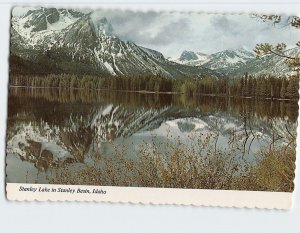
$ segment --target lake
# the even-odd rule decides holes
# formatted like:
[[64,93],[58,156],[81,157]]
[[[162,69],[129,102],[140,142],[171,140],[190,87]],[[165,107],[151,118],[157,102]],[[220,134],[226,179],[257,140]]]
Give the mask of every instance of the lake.
[[[288,147],[292,139],[296,137],[296,131],[298,112],[298,103],[291,101],[279,101],[198,96],[191,97],[179,94],[140,93],[85,90],[76,90],[49,88],[23,88],[9,87],[9,94],[7,129],[7,182],[22,183],[51,183],[57,175],[64,176],[62,172],[68,171],[73,174],[84,169],[97,170],[103,171],[103,158],[111,164],[111,168],[105,168],[106,173],[111,177],[117,172],[116,177],[123,176],[133,163],[143,157],[159,156],[165,157],[162,164],[166,164],[175,152],[185,156],[195,155],[201,157],[212,157],[222,153],[227,155],[229,159],[224,166],[230,162],[235,161],[241,172],[257,162],[262,150],[268,150],[272,148]],[[137,181],[133,181],[127,185],[140,186]],[[104,184],[120,184],[111,180],[106,182]],[[130,162],[126,168],[120,166],[126,164],[128,158]]]

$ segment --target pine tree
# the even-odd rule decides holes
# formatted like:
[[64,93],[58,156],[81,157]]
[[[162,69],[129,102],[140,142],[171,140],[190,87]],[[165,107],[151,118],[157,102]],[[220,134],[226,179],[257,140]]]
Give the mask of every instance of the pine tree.
[[298,94],[299,88],[299,77],[297,76],[292,76],[289,81],[287,88],[287,96],[292,99],[298,99],[299,97],[299,92]]
[[286,98],[287,86],[286,78],[285,80],[284,78],[281,82],[280,95],[281,98]]

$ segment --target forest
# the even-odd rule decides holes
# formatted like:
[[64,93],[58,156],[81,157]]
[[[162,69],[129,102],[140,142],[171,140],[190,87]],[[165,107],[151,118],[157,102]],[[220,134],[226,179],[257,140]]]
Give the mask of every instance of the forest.
[[298,93],[299,87],[299,76],[283,77],[277,77],[270,75],[263,75],[256,77],[249,75],[246,73],[240,78],[218,78],[207,77],[195,79],[187,79],[181,80],[166,78],[160,75],[154,76],[126,77],[102,77],[85,75],[81,76],[66,74],[53,74],[42,76],[10,75],[10,86],[37,87],[71,88],[94,89],[122,91],[145,92],[167,92],[182,93],[188,96],[205,95],[225,96],[264,99],[289,99],[296,100],[300,97]]

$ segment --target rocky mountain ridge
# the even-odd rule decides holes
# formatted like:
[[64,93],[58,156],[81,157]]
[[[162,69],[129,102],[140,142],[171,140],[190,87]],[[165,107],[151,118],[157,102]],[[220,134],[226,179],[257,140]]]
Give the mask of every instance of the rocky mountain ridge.
[[[194,67],[178,64],[165,59],[163,55],[159,52],[146,48],[137,45],[133,42],[127,41],[123,41],[113,34],[113,27],[104,16],[96,20],[92,20],[92,12],[84,14],[83,12],[71,11],[65,9],[45,8],[40,8],[35,10],[31,10],[25,15],[21,17],[13,17],[12,21],[11,36],[11,66],[12,73],[20,73],[20,68],[17,66],[21,66],[21,71],[29,74],[34,73],[41,65],[46,68],[40,71],[46,73],[70,73],[79,75],[84,74],[106,76],[129,76],[152,75],[159,75],[170,78],[200,78],[204,76],[220,77],[224,77],[224,75],[204,67]],[[33,66],[35,70],[30,69]],[[26,68],[23,67],[25,62]]]

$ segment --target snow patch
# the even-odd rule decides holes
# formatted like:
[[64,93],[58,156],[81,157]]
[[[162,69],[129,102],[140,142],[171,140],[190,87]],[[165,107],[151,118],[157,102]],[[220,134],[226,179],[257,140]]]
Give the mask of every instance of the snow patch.
[[[44,124],[42,128],[39,127],[30,123],[29,124],[16,127],[16,131],[14,135],[7,143],[7,153],[16,154],[24,158],[26,157],[26,152],[23,148],[30,146],[28,142],[29,141],[41,142],[41,152],[46,149],[53,153],[54,160],[63,160],[67,158],[72,157],[66,149],[59,145],[60,140],[57,132],[59,128],[51,127],[51,129],[47,123]],[[42,135],[41,131],[46,131]]]
[[107,69],[112,75],[116,75],[116,74],[113,69],[111,65],[107,62],[102,63],[104,64]]
[[102,112],[101,115],[103,116],[108,114],[112,111],[113,107],[113,105],[112,104],[108,105]]

